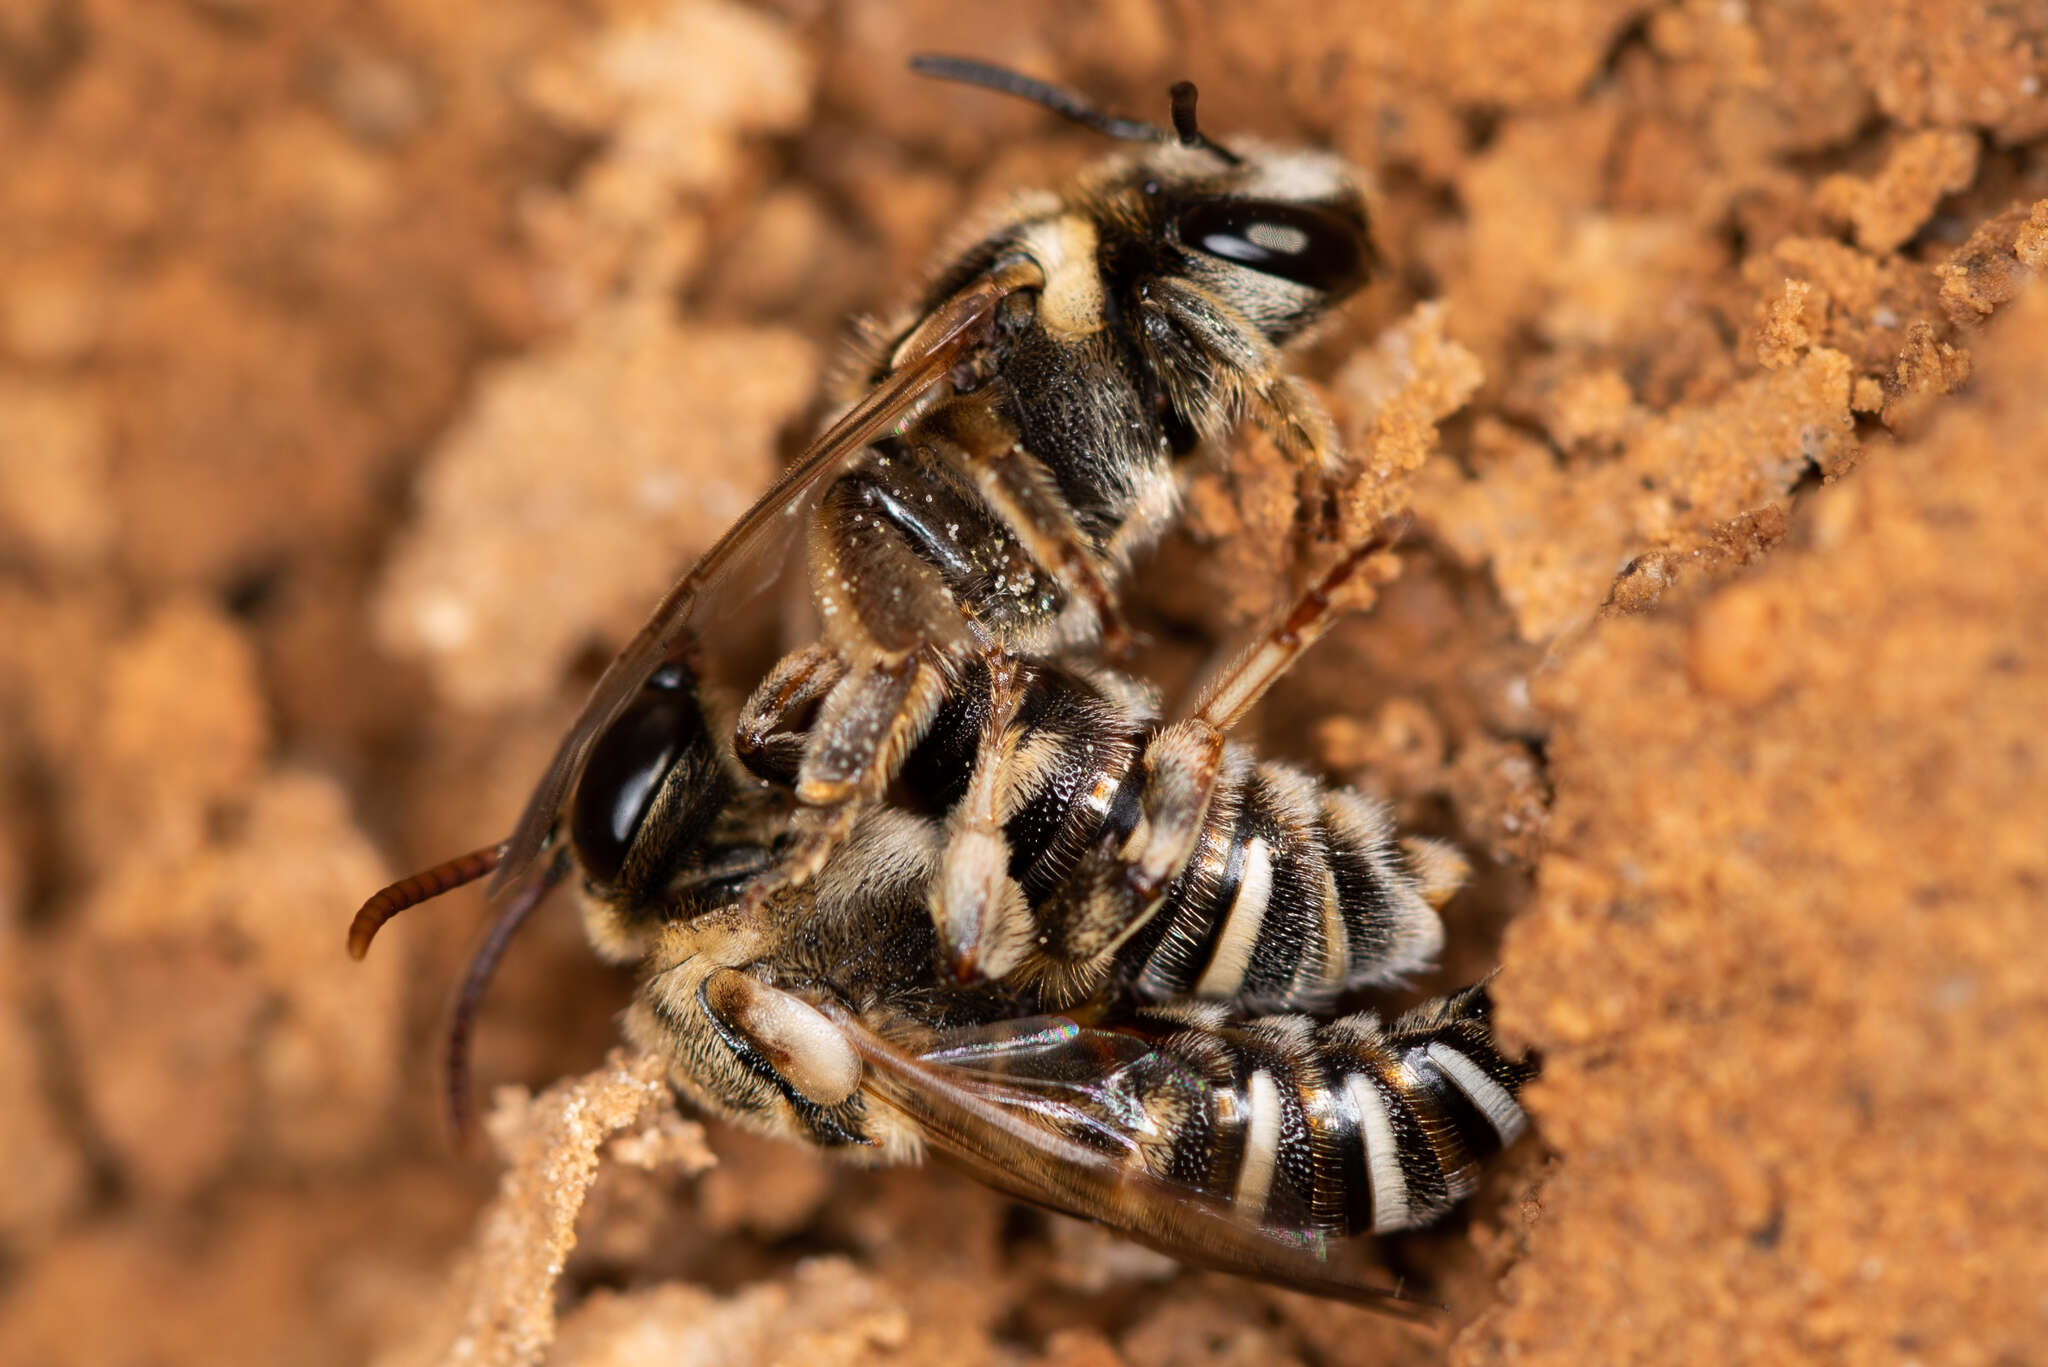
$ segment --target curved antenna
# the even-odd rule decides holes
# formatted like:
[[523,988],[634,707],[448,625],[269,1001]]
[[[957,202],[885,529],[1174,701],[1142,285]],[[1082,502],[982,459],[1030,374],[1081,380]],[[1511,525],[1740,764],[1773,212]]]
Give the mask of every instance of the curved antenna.
[[1161,142],[1168,140],[1168,131],[1152,124],[1110,115],[1097,108],[1086,97],[1070,89],[1043,82],[1008,69],[969,58],[939,54],[918,54],[909,59],[910,68],[921,75],[971,85],[1026,99],[1076,123],[1121,140]]
[[507,846],[501,843],[468,852],[387,886],[370,897],[355,914],[348,931],[348,949],[352,959],[363,961],[374,938],[383,925],[399,913],[487,875],[502,862]]
[[917,54],[910,59],[909,67],[920,74],[975,86],[1026,99],[1079,124],[1117,139],[1165,143],[1171,140],[1189,148],[1209,151],[1230,165],[1242,165],[1242,158],[1200,133],[1196,120],[1197,89],[1192,81],[1179,81],[1170,89],[1171,131],[1149,123],[1108,115],[1076,91],[1032,78],[1006,68],[968,58],[939,54]]
[[449,1023],[445,1057],[445,1097],[450,1128],[458,1144],[466,1141],[472,1129],[473,1111],[470,1102],[469,1040],[482,998],[502,955],[524,922],[566,874],[570,864],[565,851],[542,872],[520,886],[473,955],[458,994]]

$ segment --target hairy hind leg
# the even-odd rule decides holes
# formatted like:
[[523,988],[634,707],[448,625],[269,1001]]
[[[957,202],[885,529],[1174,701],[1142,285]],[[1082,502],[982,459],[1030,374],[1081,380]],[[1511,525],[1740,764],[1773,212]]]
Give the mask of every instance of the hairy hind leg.
[[1339,593],[1376,555],[1388,548],[1398,528],[1387,528],[1348,552],[1309,585],[1281,615],[1222,670],[1209,678],[1198,692],[1192,716],[1164,728],[1145,752],[1148,775],[1141,840],[1126,862],[1124,880],[1132,895],[1143,902],[1154,901],[1191,855],[1216,784],[1225,736],[1339,617]]
[[1391,528],[1351,551],[1318,578],[1248,647],[1199,691],[1192,715],[1163,727],[1148,744],[1141,760],[1145,767],[1139,822],[1119,849],[1100,849],[1080,864],[1041,909],[1046,957],[1064,966],[1065,996],[1085,992],[1094,966],[1104,964],[1159,908],[1170,885],[1193,859],[1211,819],[1211,807],[1230,762],[1225,752],[1225,735],[1337,619],[1339,591],[1393,540]]

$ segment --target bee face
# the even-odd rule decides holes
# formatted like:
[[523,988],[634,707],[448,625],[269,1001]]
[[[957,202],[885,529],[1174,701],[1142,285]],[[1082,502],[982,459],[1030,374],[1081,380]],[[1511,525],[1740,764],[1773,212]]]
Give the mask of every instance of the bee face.
[[1107,291],[1131,304],[1142,299],[1152,278],[1169,275],[1189,281],[1253,325],[1273,345],[1283,344],[1363,284],[1376,261],[1363,194],[1341,161],[1326,154],[1252,146],[1234,163],[1207,149],[1166,144],[1134,159],[1095,190],[1093,209],[1113,229],[1103,234],[1097,262]]

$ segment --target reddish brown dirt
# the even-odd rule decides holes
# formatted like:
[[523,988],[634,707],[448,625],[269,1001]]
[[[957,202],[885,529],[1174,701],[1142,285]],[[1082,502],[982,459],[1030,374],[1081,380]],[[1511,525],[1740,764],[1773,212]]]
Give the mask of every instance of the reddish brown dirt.
[[[551,1362],[968,1362],[1105,1367],[1211,1363],[2048,1362],[2048,1158],[2034,1090],[2048,1070],[2048,990],[2037,965],[2048,851],[2048,600],[2048,302],[2048,6],[1701,2],[1002,5],[460,0],[424,5],[246,0],[28,0],[0,15],[0,1090],[0,1362],[30,1364],[531,1361],[563,1315]],[[843,318],[892,303],[963,214],[1102,151],[1036,110],[907,76],[920,48],[996,56],[1150,115],[1170,79],[1197,78],[1207,126],[1336,147],[1372,173],[1387,272],[1305,354],[1363,472],[1339,503],[1348,528],[1409,505],[1418,529],[1400,580],[1320,647],[1248,729],[1261,745],[1370,788],[1475,859],[1441,980],[1499,969],[1502,1030],[1543,1055],[1533,1134],[1453,1225],[1386,1251],[1452,1308],[1436,1333],[1170,1266],[1083,1228],[1018,1213],[949,1172],[837,1172],[807,1154],[646,1113],[632,1075],[602,1072],[497,1113],[508,1193],[486,1212],[498,1160],[453,1157],[435,1127],[434,1039],[477,904],[454,898],[348,964],[340,930],[370,887],[501,833],[602,655],[800,442]],[[1292,472],[1256,439],[1196,473],[1186,523],[1135,577],[1144,671],[1170,690],[1283,590],[1299,540]],[[479,1074],[536,1087],[599,1067],[630,984],[596,969],[564,916],[521,941],[479,1026]],[[569,1228],[583,1162],[603,1150],[586,1213]]]

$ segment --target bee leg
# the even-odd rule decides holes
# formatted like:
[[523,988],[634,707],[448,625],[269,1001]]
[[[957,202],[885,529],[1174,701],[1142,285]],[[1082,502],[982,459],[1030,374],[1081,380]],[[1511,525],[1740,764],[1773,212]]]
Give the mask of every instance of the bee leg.
[[1016,661],[998,654],[989,659],[991,700],[966,793],[949,815],[939,875],[933,884],[930,907],[937,933],[941,971],[960,983],[1003,978],[1025,955],[1034,927],[1022,888],[1010,874],[1011,849],[1004,828],[1011,776],[1019,772],[1018,735],[1012,727],[1022,696],[1016,685]]
[[800,757],[781,752],[774,780],[790,784],[799,807],[790,820],[792,840],[781,853],[777,867],[747,887],[742,904],[757,912],[773,894],[807,883],[848,836],[865,805],[882,794],[935,715],[948,686],[942,661],[972,649],[968,625],[939,575],[912,548],[888,503],[844,482],[827,494],[812,529],[813,581],[825,634],[821,645],[785,660],[749,701],[743,732],[757,727],[762,756],[777,749],[776,730],[800,721],[821,691]]
[[1191,858],[1209,810],[1223,762],[1225,740],[1222,730],[1200,717],[1170,724],[1154,737],[1144,752],[1145,782],[1139,823],[1119,854],[1123,869],[1114,886],[1138,916],[1148,916],[1165,892],[1167,886]]
[[794,792],[799,803],[812,808],[837,807],[855,799],[865,790],[883,788],[897,770],[911,745],[924,733],[944,694],[944,677],[935,660],[923,651],[900,658],[880,660],[847,674],[829,691],[821,707],[810,747],[799,768]]
[[826,694],[793,785],[798,808],[790,820],[794,838],[774,869],[749,885],[742,899],[747,908],[757,911],[773,894],[808,883],[850,834],[862,810],[885,791],[908,753],[927,728],[946,692],[946,679],[933,654],[922,651],[895,659],[882,658],[848,673]]
[[996,454],[971,461],[970,469],[979,491],[1004,520],[1035,562],[1052,572],[1070,598],[1079,596],[1091,605],[1097,617],[1104,653],[1118,662],[1128,656],[1131,639],[1102,566],[1100,554],[1088,543],[1046,467],[1012,440],[999,447]]
[[734,751],[743,765],[758,777],[787,786],[795,785],[819,710],[833,687],[845,677],[847,667],[836,653],[815,644],[790,653],[780,660],[744,704],[734,731]]
[[1153,357],[1154,365],[1169,372],[1203,374],[1203,382],[1177,400],[1194,427],[1210,436],[1226,429],[1241,417],[1249,417],[1299,466],[1321,478],[1334,479],[1347,465],[1341,443],[1325,410],[1308,389],[1287,375],[1277,347],[1249,320],[1204,287],[1186,278],[1152,280],[1140,311],[1148,323],[1146,338],[1172,338],[1172,350]]
[[1195,854],[1225,763],[1225,735],[1337,618],[1337,592],[1390,544],[1398,528],[1387,528],[1350,552],[1309,586],[1274,624],[1199,692],[1193,716],[1163,727],[1145,748],[1140,820],[1119,851],[1103,852],[1052,898],[1045,918],[1055,929],[1048,956],[1069,965],[1070,992],[1086,985],[1086,964],[1103,962],[1151,918],[1171,884]]
[[1272,370],[1255,378],[1250,387],[1250,409],[1253,418],[1296,463],[1318,481],[1332,481],[1345,469],[1346,460],[1332,422],[1320,403],[1307,389],[1279,368],[1276,355]]
[[1124,881],[1132,895],[1147,905],[1156,899],[1192,854],[1220,769],[1225,736],[1336,619],[1335,594],[1390,542],[1390,534],[1379,534],[1350,552],[1306,589],[1276,623],[1201,690],[1192,717],[1164,728],[1146,750],[1147,779],[1142,822],[1129,846]]
[[1337,596],[1346,583],[1357,576],[1372,559],[1390,546],[1402,527],[1398,524],[1383,527],[1377,534],[1351,550],[1303,591],[1288,609],[1244,651],[1204,684],[1197,696],[1193,718],[1223,732],[1235,726],[1263,696],[1334,623],[1340,613]]

